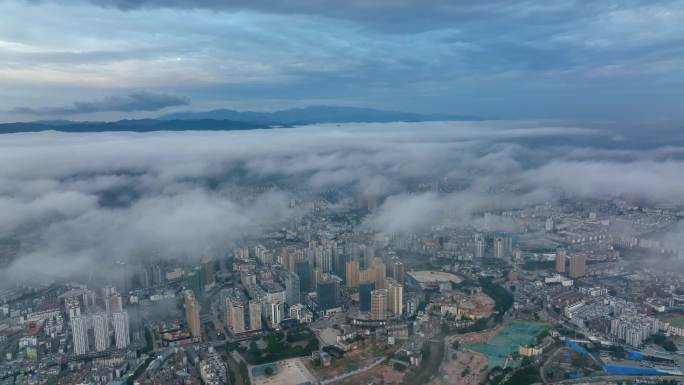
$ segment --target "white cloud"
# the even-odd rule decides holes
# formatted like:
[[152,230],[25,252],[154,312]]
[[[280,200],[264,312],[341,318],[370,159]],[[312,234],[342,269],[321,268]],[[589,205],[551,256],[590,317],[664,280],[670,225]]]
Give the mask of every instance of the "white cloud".
[[[684,186],[679,175],[684,167],[681,148],[673,147],[637,150],[591,148],[593,141],[613,134],[579,128],[549,127],[533,122],[498,122],[454,123],[456,122],[320,125],[283,129],[222,132],[177,132],[72,134],[52,132],[0,135],[0,237],[16,239],[20,243],[15,262],[3,273],[26,279],[36,272],[65,276],[81,273],[103,261],[136,260],[154,255],[171,258],[199,256],[208,248],[221,250],[251,234],[258,234],[301,213],[287,208],[291,191],[299,189],[344,189],[356,195],[385,198],[377,212],[365,220],[366,227],[382,231],[408,231],[426,228],[446,218],[452,222],[473,223],[482,211],[497,210],[554,200],[560,192],[581,197],[627,197],[683,204]],[[446,181],[457,188],[449,194],[415,193],[418,183]],[[274,191],[252,195],[244,188],[253,185],[276,185]]]

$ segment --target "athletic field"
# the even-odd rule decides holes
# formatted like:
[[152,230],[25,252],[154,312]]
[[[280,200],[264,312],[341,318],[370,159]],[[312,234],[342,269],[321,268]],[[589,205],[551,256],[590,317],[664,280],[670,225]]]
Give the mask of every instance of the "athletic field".
[[497,366],[503,367],[507,356],[518,351],[519,345],[534,345],[539,334],[548,328],[546,325],[533,323],[521,322],[512,322],[504,327],[500,332],[485,343],[479,343],[467,345],[467,348],[485,354],[488,359],[490,368]]

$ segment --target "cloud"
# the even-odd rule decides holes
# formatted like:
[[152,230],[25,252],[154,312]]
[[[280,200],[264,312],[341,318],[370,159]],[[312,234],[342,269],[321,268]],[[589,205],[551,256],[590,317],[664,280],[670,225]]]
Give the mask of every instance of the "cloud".
[[323,193],[338,192],[343,199],[336,204],[341,207],[351,202],[377,199],[378,209],[364,219],[363,228],[386,233],[424,230],[445,223],[479,227],[483,211],[494,212],[553,201],[562,197],[593,198],[620,198],[683,205],[684,187],[677,175],[684,166],[684,142],[673,140],[666,148],[640,141],[636,149],[630,136],[612,142],[613,133],[578,127],[551,126],[538,122],[491,121],[324,125],[234,132],[66,133],[52,132],[0,135],[0,258],[5,264],[0,274],[4,282],[29,279],[83,277],[85,271],[103,282],[108,280],[106,266],[120,260],[135,265],[152,258],[196,259],[207,253],[223,255],[237,244],[260,236],[306,214],[306,209],[290,209],[290,199],[314,199]]
[[9,111],[9,113],[48,116],[73,115],[79,114],[114,111],[117,112],[127,112],[158,111],[168,107],[189,105],[191,101],[186,97],[142,91],[130,93],[126,95],[118,95],[110,96],[98,101],[75,101],[71,106],[57,107],[45,107],[41,108],[29,107],[17,107]]
[[[648,7],[673,6],[679,3],[675,0],[639,1],[623,0],[610,4],[588,3],[580,1],[566,1],[554,0],[541,3],[536,3],[523,0],[496,0],[484,2],[475,0],[460,0],[456,1],[440,0],[427,4],[419,0],[378,0],[371,3],[361,0],[352,0],[341,3],[331,0],[310,1],[302,0],[279,1],[265,0],[254,1],[240,0],[229,1],[213,0],[85,0],[90,3],[99,6],[116,8],[128,11],[132,10],[161,8],[206,9],[218,11],[242,11],[246,10],[287,15],[308,15],[347,19],[398,31],[435,29],[457,22],[468,22],[474,19],[487,18],[503,18],[536,20],[538,24],[561,22],[569,16],[577,18],[600,14],[607,14],[617,19],[619,23],[625,24],[633,21],[620,15],[624,10],[641,9],[651,9]],[[58,3],[68,3],[63,0],[52,0]],[[35,2],[44,2],[45,0],[29,0]]]
[[[515,193],[511,192],[488,192],[469,189],[448,194],[440,194],[429,192],[414,194],[399,194],[390,196],[385,200],[376,213],[366,218],[363,224],[364,228],[385,233],[402,232],[417,232],[426,231],[435,226],[448,224],[460,227],[470,226],[482,228],[481,219],[483,213],[494,211],[511,210],[552,201],[558,197],[549,190],[541,189],[528,192]],[[498,218],[500,226],[497,230],[503,230],[513,226]]]
[[[438,22],[448,18],[452,19],[491,13],[517,12],[531,14],[542,13],[569,8],[558,2],[542,6],[533,5],[523,1],[491,1],[485,4],[472,0],[460,0],[456,2],[438,1],[428,6],[418,0],[401,0],[393,1],[381,0],[370,3],[359,0],[354,0],[343,3],[327,0],[313,2],[304,0],[278,1],[261,0],[257,1],[238,0],[229,2],[218,0],[87,0],[87,2],[98,6],[118,8],[125,11],[140,9],[169,8],[206,9],[221,11],[231,11],[248,10],[289,15],[313,15],[370,21],[377,23],[387,23],[400,21],[409,22],[430,18]],[[28,0],[35,3],[45,2],[45,0]],[[63,0],[52,0],[58,3],[67,3]]]
[[524,175],[530,183],[564,192],[574,196],[582,197],[605,198],[622,197],[641,200],[645,202],[667,204],[681,204],[684,191],[684,180],[680,177],[684,163],[680,160],[674,160],[656,161],[652,160],[619,161],[562,161],[552,162],[539,168],[527,171]]
[[[224,252],[238,241],[263,232],[271,225],[287,220],[295,214],[288,207],[288,198],[286,194],[278,192],[263,193],[244,201],[235,200],[219,192],[209,192],[196,186],[187,185],[165,195],[147,195],[127,207],[114,209],[92,204],[88,209],[63,214],[50,220],[46,218],[26,218],[36,229],[23,228],[30,234],[22,235],[40,239],[39,247],[29,247],[8,271],[22,277],[39,276],[67,276],[115,261],[123,261],[135,265],[145,260],[156,259],[195,260],[206,253]],[[86,202],[91,203],[97,199],[92,195]],[[54,201],[55,206],[61,202]]]
[[[331,2],[327,1],[122,1],[31,1],[9,0],[0,4],[0,54],[7,64],[0,71],[0,107],[43,105],[101,95],[102,90],[167,89],[190,96],[195,106],[266,110],[317,104],[352,105],[421,112],[459,113],[498,118],[552,118],[583,122],[605,120],[633,124],[637,121],[680,123],[684,117],[680,108],[684,54],[681,43],[684,0],[592,2],[582,1],[439,1],[427,3],[412,0]],[[21,25],[24,19],[35,21],[29,32]],[[127,117],[120,113],[102,118]]]

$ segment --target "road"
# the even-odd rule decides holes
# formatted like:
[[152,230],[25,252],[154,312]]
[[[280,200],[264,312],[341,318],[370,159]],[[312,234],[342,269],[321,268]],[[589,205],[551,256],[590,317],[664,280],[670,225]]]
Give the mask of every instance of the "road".
[[245,380],[242,376],[242,374],[239,369],[239,364],[240,360],[239,355],[237,357],[232,354],[234,353],[228,353],[226,363],[229,369],[234,373],[235,379],[235,385],[247,385],[249,382],[249,377],[246,383]]
[[563,348],[565,346],[561,345],[551,354],[549,356],[545,361],[540,367],[540,376],[544,384],[547,385],[549,384],[549,382],[546,378],[545,374],[546,370],[545,370],[548,365]]
[[608,381],[614,382],[621,381],[628,381],[631,383],[635,381],[644,380],[652,381],[653,380],[675,380],[680,382],[684,380],[684,376],[635,376],[602,376],[586,377],[579,379],[573,379],[560,381],[555,383],[557,385],[574,385],[598,383],[604,383]]
[[374,368],[381,364],[387,358],[382,357],[365,367],[357,369],[353,371],[345,373],[324,381],[320,382],[321,385],[325,385],[333,383],[344,379],[364,372]]

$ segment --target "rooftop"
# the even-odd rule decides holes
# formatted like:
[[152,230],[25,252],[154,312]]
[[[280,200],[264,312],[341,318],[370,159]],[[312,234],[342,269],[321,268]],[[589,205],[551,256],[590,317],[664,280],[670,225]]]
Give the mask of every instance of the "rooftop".
[[407,273],[420,283],[439,282],[448,282],[459,283],[464,280],[459,276],[451,273],[438,271],[412,271]]

